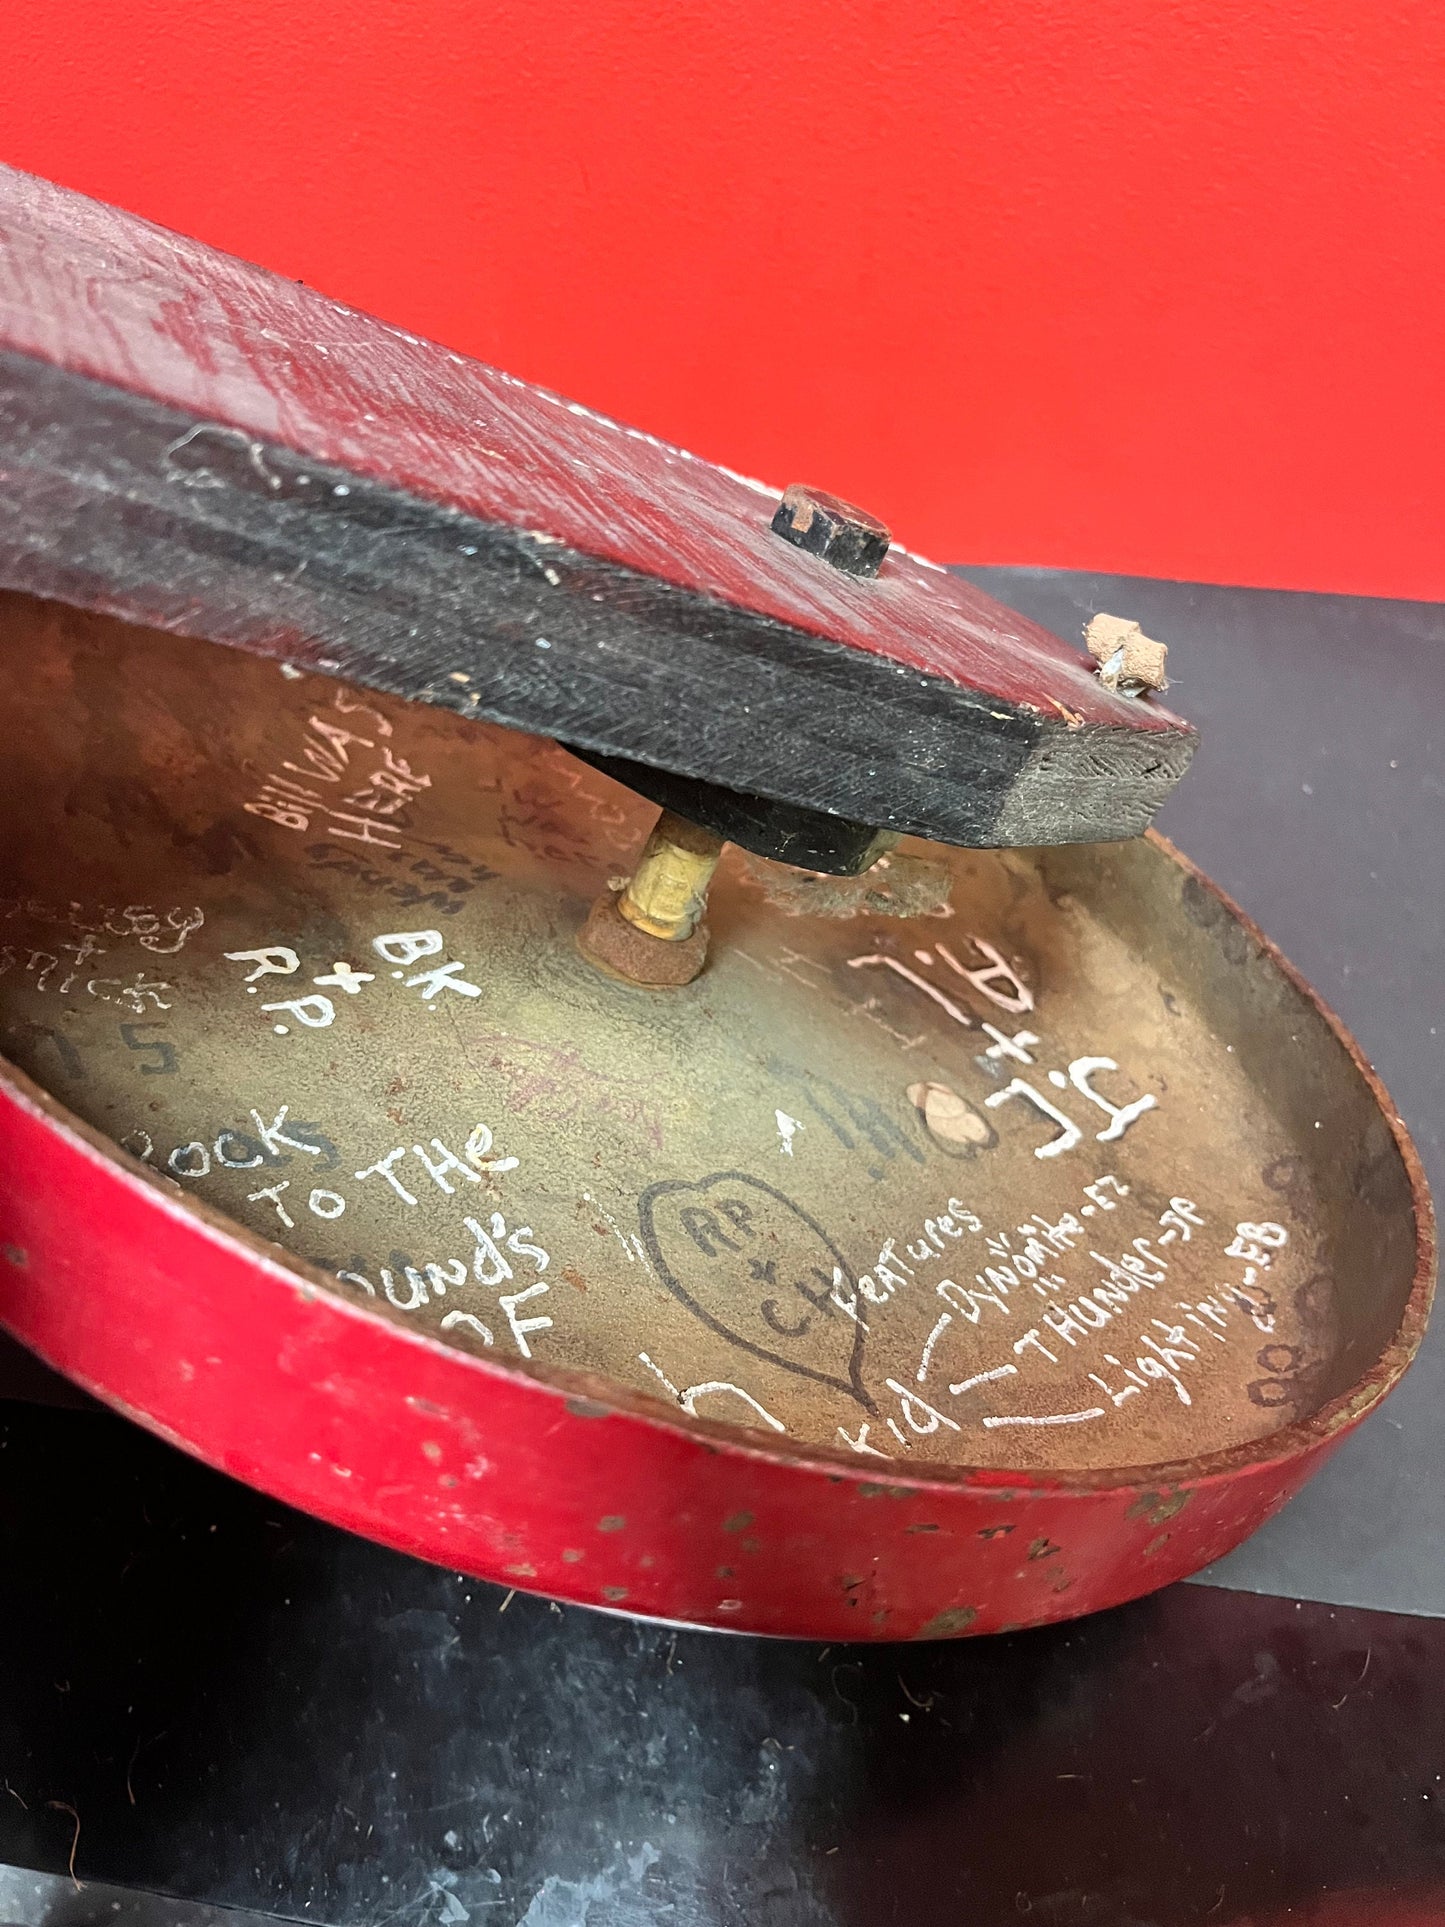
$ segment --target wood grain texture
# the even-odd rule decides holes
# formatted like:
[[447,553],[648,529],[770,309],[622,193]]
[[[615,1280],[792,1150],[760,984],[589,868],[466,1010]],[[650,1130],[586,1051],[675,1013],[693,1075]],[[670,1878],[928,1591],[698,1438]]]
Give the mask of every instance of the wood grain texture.
[[0,583],[302,662],[306,666],[764,797],[960,843],[1087,841],[1138,834],[1189,761],[1194,733],[1164,709],[1112,696],[1076,651],[937,567],[894,549],[873,582],[848,576],[782,542],[769,528],[776,493],[231,258],[31,177],[0,169],[0,500]]

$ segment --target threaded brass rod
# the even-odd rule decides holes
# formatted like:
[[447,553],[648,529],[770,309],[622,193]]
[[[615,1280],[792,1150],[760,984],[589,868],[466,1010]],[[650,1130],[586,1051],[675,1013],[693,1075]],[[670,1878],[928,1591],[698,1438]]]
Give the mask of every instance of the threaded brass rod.
[[723,839],[666,809],[655,824],[636,869],[618,899],[618,912],[639,931],[665,941],[678,942],[691,936],[705,912],[708,888],[721,855]]

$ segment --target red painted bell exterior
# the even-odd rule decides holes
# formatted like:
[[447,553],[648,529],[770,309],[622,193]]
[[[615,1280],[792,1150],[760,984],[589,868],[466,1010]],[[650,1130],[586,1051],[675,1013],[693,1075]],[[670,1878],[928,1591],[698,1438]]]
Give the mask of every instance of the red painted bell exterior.
[[221,1470],[335,1524],[453,1569],[564,1600],[691,1624],[823,1640],[901,1640],[997,1632],[1102,1610],[1190,1575],[1232,1549],[1283,1505],[1402,1376],[1422,1339],[1435,1276],[1433,1224],[1418,1159],[1393,1110],[1385,1109],[1414,1190],[1418,1223],[1417,1272],[1396,1338],[1355,1388],[1301,1423],[1216,1458],[1120,1474],[911,1473],[691,1419],[587,1377],[468,1356],[341,1301],[317,1280],[188,1199],[180,1203],[14,1072],[0,1084],[0,1322],[54,1367],[122,1412]]

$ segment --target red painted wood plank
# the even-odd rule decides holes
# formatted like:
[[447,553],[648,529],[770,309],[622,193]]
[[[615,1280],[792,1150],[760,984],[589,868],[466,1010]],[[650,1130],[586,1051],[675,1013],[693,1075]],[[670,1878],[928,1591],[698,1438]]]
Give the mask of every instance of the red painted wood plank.
[[169,406],[496,522],[542,533],[581,550],[959,685],[1055,715],[1061,703],[1083,721],[1167,734],[1185,727],[1160,705],[1125,702],[1102,688],[1079,652],[932,564],[894,548],[876,581],[860,581],[797,554],[768,528],[779,494],[542,390],[326,299],[314,291],[31,176],[0,168],[0,345]]

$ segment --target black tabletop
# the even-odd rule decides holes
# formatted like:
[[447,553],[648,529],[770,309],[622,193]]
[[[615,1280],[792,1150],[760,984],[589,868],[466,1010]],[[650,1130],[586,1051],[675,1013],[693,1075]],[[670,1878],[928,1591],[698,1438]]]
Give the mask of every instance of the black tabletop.
[[[0,1911],[75,1927],[160,1917],[110,1885],[351,1927],[635,1927],[656,1921],[684,1927],[997,1927],[1175,1927],[1175,1923],[1423,1922],[1445,1915],[1445,1574],[1438,1333],[1404,1388],[1279,1519],[1199,1583],[1070,1626],[935,1646],[827,1648],[646,1626],[503,1592],[387,1552],[272,1504],[84,1403],[57,1404],[44,1374],[0,1366],[0,1641],[0,1859],[69,1879],[0,1878]],[[1445,851],[1439,699],[1445,684],[1445,609],[1013,570],[968,570],[984,586],[1068,635],[1095,609],[1133,617],[1172,645],[1176,705],[1202,727],[1205,746],[1162,825],[1264,925],[1349,1022],[1400,1102],[1438,1187],[1445,1116]]]

